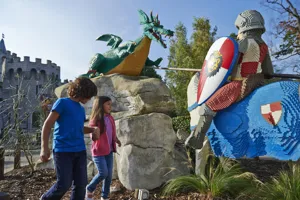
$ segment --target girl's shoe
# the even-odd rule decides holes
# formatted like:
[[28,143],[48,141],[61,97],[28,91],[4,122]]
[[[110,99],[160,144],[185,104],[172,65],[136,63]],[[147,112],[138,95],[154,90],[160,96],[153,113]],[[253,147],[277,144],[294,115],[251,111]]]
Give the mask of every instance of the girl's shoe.
[[86,200],[93,200],[93,193],[89,191],[86,189]]

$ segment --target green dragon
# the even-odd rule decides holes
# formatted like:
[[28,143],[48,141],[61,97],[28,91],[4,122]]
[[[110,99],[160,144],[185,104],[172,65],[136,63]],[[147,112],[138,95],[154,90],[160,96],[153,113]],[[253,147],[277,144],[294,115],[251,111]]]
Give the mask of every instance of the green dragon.
[[153,61],[148,58],[151,42],[153,40],[157,42],[166,49],[167,47],[165,41],[162,37],[162,35],[168,36],[169,38],[173,36],[174,32],[166,29],[161,25],[157,14],[154,18],[151,11],[149,18],[146,13],[141,10],[138,10],[140,22],[141,25],[143,25],[143,35],[139,38],[134,41],[128,41],[121,45],[122,40],[120,37],[112,34],[104,34],[96,39],[102,41],[107,41],[107,46],[111,46],[111,49],[103,54],[98,53],[91,59],[89,71],[88,70],[87,74],[80,75],[91,78],[99,76],[101,74],[111,74],[116,73],[133,76],[139,76],[144,66],[158,66],[162,60],[162,58],[158,58],[157,60]]

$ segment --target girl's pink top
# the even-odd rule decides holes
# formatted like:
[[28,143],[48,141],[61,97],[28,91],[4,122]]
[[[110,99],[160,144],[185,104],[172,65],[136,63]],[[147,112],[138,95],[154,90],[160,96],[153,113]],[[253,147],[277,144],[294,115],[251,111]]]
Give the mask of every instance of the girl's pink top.
[[[116,130],[114,118],[110,115],[107,115],[111,123],[112,127],[112,148],[114,149],[111,149],[111,144],[109,144],[109,139],[107,133],[105,132],[101,134],[99,139],[95,141],[92,142],[92,146],[91,153],[92,151],[92,156],[104,156],[110,154],[111,151],[116,152]],[[88,124],[93,127],[97,126],[100,130],[100,121],[92,120]],[[92,137],[92,134],[89,135]]]

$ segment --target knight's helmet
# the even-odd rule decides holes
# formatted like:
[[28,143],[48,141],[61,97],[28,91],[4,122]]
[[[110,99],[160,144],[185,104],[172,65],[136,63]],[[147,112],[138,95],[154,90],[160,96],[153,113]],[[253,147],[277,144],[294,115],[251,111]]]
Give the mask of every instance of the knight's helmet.
[[241,33],[250,30],[257,29],[261,29],[263,32],[264,34],[265,30],[265,24],[263,16],[257,11],[255,10],[247,10],[239,14],[235,22],[235,26],[237,27],[238,31],[238,33]]

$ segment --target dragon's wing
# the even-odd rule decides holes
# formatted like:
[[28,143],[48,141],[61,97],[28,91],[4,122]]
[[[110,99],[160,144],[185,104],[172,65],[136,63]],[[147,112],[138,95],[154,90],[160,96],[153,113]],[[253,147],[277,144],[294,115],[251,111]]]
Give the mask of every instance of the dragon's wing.
[[117,48],[122,41],[121,37],[111,34],[104,34],[102,35],[95,40],[105,41],[107,42],[107,46],[111,46],[113,50],[114,49]]

